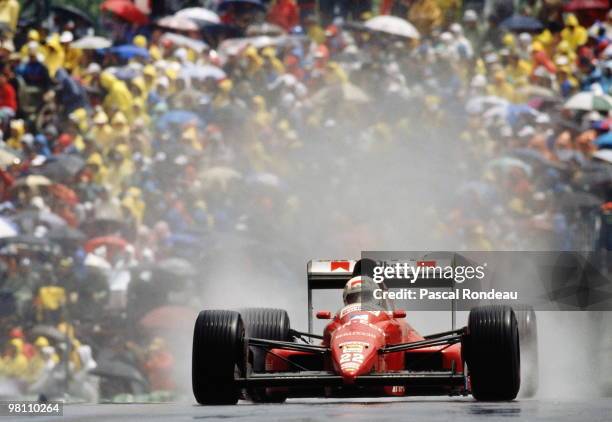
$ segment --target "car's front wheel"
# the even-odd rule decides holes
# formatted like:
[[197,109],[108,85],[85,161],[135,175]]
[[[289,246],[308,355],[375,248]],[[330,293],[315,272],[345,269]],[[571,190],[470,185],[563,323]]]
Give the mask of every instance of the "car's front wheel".
[[194,329],[192,364],[192,389],[197,402],[201,404],[213,405],[236,404],[242,393],[234,380],[245,372],[244,358],[245,354],[244,341],[245,331],[241,316],[238,312],[221,310],[204,310],[199,313]]
[[472,395],[479,401],[506,401],[516,399],[520,386],[520,352],[518,326],[514,312],[511,307],[502,305],[492,305],[474,308],[469,313],[468,330],[464,343],[465,351],[464,355],[467,363],[470,379]]

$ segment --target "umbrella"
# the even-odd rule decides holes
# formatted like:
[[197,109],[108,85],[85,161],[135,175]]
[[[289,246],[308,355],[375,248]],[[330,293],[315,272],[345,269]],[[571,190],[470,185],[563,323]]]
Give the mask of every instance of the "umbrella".
[[528,84],[528,85],[522,87],[517,89],[517,93],[525,96],[530,98],[534,97],[547,98],[555,98],[557,95],[553,90],[539,85]]
[[602,111],[607,111],[612,110],[612,97],[604,94],[600,94],[592,92],[581,92],[576,94],[566,101],[563,108],[574,110],[578,110],[589,111],[593,110]]
[[227,10],[231,6],[243,7],[248,8],[254,8],[259,10],[265,12],[266,9],[264,4],[259,0],[222,0],[218,7],[218,12],[223,12]]
[[365,27],[371,30],[397,36],[413,39],[419,39],[420,35],[417,29],[410,23],[404,19],[394,16],[385,15],[372,18],[365,22]]
[[139,75],[139,71],[130,66],[122,66],[124,67],[115,68],[112,72],[116,78],[124,81],[128,81],[133,79]]
[[88,50],[103,49],[110,47],[112,44],[112,42],[106,38],[98,36],[93,36],[89,35],[91,36],[86,36],[77,40],[71,44],[71,47],[78,49]]
[[126,240],[121,237],[120,236],[107,236],[97,237],[90,240],[83,246],[86,252],[90,253],[99,248],[99,247],[114,248],[121,250],[124,250],[129,244]]
[[84,261],[84,265],[88,267],[95,268],[102,270],[110,270],[113,268],[108,261],[104,258],[92,253],[88,253]]
[[532,17],[519,15],[515,14],[501,22],[500,27],[509,31],[514,32],[536,32],[541,31],[544,27],[542,23],[538,20]]
[[286,44],[290,37],[284,36],[277,37],[263,36],[258,36],[256,37],[234,38],[225,39],[219,46],[218,50],[226,54],[230,54],[239,52],[248,46],[252,46],[258,49],[264,48],[270,46],[278,46]]
[[3,217],[0,217],[0,238],[13,237],[18,235],[18,231],[13,222],[10,220]]
[[512,168],[519,168],[523,170],[530,177],[532,173],[532,167],[520,160],[516,158],[510,157],[503,157],[492,161],[486,166],[489,168],[493,168],[498,167],[505,171],[509,171]]
[[564,10],[567,12],[573,12],[589,10],[607,10],[610,6],[608,0],[571,0],[564,5]]
[[96,218],[85,222],[81,225],[81,229],[90,237],[103,236],[125,231],[125,226],[122,220],[113,218],[104,218],[98,217]]
[[211,10],[205,8],[199,7],[189,7],[191,8],[182,9],[175,13],[175,16],[206,22],[217,24],[221,23],[219,16]]
[[156,269],[176,277],[193,277],[198,274],[191,263],[184,259],[180,258],[166,258],[158,263],[156,266]]
[[42,254],[57,255],[61,253],[61,248],[52,242],[47,238],[41,238],[28,235],[19,235],[19,236],[3,238],[1,242],[3,246],[0,252],[1,255],[8,255],[13,256],[20,255],[25,252],[31,253]]
[[612,149],[603,149],[605,150],[601,150],[594,152],[593,157],[599,160],[612,164]]
[[196,31],[200,28],[194,21],[188,18],[175,15],[170,15],[162,18],[156,21],[156,25],[163,28],[178,31]]
[[34,173],[42,175],[54,181],[61,182],[72,181],[75,176],[85,167],[85,161],[81,158],[79,156],[67,154],[60,154],[60,155],[47,159],[43,165],[32,169]]
[[5,168],[19,161],[20,159],[19,152],[13,150],[6,147],[0,147],[0,167]]
[[612,132],[606,132],[595,139],[595,144],[598,148],[603,149],[608,149],[612,148]]
[[52,240],[59,242],[67,241],[76,242],[80,242],[86,239],[85,234],[81,231],[77,229],[73,228],[69,226],[64,226],[62,227],[55,227],[50,230],[47,236]]
[[112,53],[117,55],[123,59],[129,59],[133,57],[138,57],[147,58],[149,57],[149,53],[146,49],[129,44],[119,46],[110,48],[108,51]]
[[606,201],[592,194],[586,192],[574,191],[570,192],[565,192],[560,195],[556,199],[559,205],[564,208],[568,208],[572,209],[579,208],[598,208]]
[[22,187],[26,186],[31,188],[35,187],[48,186],[52,184],[51,180],[44,176],[40,175],[28,175],[28,176],[20,178],[14,183],[13,187]]
[[510,151],[509,154],[516,157],[525,162],[529,164],[534,166],[538,165],[548,167],[553,167],[562,170],[565,168],[562,164],[550,160],[545,158],[541,153],[536,150],[528,148],[519,148]]
[[466,106],[466,111],[471,114],[479,114],[496,106],[506,106],[506,107],[510,105],[509,101],[497,96],[477,96],[467,101]]
[[56,342],[63,342],[67,340],[67,335],[55,327],[51,325],[37,325],[32,328],[31,334],[33,337],[42,336]]
[[193,50],[200,53],[208,48],[208,46],[204,41],[198,40],[179,34],[168,32],[161,36],[161,42],[170,42],[175,45],[181,47],[185,47]]
[[220,68],[215,66],[209,65],[203,65],[201,66],[188,66],[184,67],[181,71],[181,76],[186,77],[192,79],[196,79],[203,80],[208,78],[212,78],[218,81],[226,78],[226,73]]
[[246,36],[250,37],[255,36],[260,36],[264,35],[271,36],[277,36],[285,34],[285,32],[283,28],[277,25],[266,22],[262,23],[252,24],[247,27],[246,32]]
[[23,211],[9,218],[18,225],[25,231],[30,231],[34,230],[35,226],[39,224],[43,224],[48,226],[51,228],[58,227],[62,227],[67,225],[66,221],[60,216],[49,211],[43,211],[36,209]]
[[148,17],[133,3],[129,0],[107,0],[100,6],[102,11],[106,11],[111,13],[117,17],[129,22],[141,25],[148,23]]
[[175,329],[183,327],[190,324],[197,315],[198,311],[184,306],[162,306],[149,311],[144,317],[140,319],[139,324],[143,327],[151,330],[158,329]]
[[200,117],[195,113],[190,111],[184,110],[173,110],[166,113],[157,120],[156,125],[157,129],[162,131],[166,129],[171,126],[184,125],[190,123],[195,123],[200,126],[204,124],[203,123]]
[[90,16],[85,13],[81,10],[76,7],[71,6],[67,5],[54,5],[56,6],[51,6],[50,10],[58,15],[62,15],[71,20],[81,20],[85,22],[90,26],[94,26],[94,23]]
[[230,182],[242,179],[242,174],[233,168],[224,166],[215,166],[217,167],[212,167],[200,172],[199,177],[205,188],[210,188],[218,186],[222,191],[226,191]]
[[340,84],[328,86],[315,93],[311,99],[314,104],[324,104],[336,100],[341,100],[345,102],[356,104],[365,104],[371,101],[370,97],[362,89],[351,83],[342,83]]

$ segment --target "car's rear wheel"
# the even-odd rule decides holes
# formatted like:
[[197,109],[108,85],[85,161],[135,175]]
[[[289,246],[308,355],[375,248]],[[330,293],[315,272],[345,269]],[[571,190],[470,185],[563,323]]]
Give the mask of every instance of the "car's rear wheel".
[[[289,316],[285,310],[270,308],[248,308],[240,310],[244,323],[247,337],[281,341],[291,341]],[[249,397],[255,402],[279,403],[286,401],[286,394],[284,394],[282,389],[274,388],[250,388],[248,392]],[[259,347],[251,347],[250,354],[250,363],[252,371],[257,372],[265,372],[266,349]]]
[[511,307],[502,305],[492,305],[475,308],[470,311],[468,325],[468,332],[464,340],[465,356],[469,372],[472,394],[478,401],[506,401],[515,399],[520,387],[520,352],[518,326],[514,312]]
[[518,326],[520,349],[521,371],[521,388],[519,394],[522,397],[528,398],[533,397],[537,393],[539,382],[538,336],[536,314],[533,307],[525,305],[517,305],[513,307],[516,317]]
[[194,330],[192,364],[192,387],[197,403],[219,405],[236,404],[240,396],[240,389],[236,384],[235,379],[244,373],[244,338],[245,332],[243,322],[239,313],[234,311],[216,310],[205,310],[200,312],[196,321]]

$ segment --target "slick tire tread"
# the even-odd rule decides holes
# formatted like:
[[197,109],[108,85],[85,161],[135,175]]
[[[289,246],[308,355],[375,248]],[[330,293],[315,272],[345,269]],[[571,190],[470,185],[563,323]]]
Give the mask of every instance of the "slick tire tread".
[[239,310],[244,322],[246,334],[248,337],[282,341],[291,341],[289,332],[290,328],[290,322],[288,314],[285,310],[273,308],[246,308]]
[[474,308],[470,311],[468,325],[468,332],[466,340],[466,357],[471,383],[472,394],[477,401],[509,401],[515,399],[520,387],[520,352],[518,326],[514,312],[511,307],[502,305],[494,305]]
[[201,404],[208,404],[223,405],[236,404],[240,396],[240,390],[234,382],[236,373],[244,364],[244,326],[240,314],[234,311],[216,310],[205,310],[200,312],[196,320],[194,330],[192,362],[192,389],[197,402]]
[[[251,338],[256,338],[281,341],[291,341],[289,316],[285,310],[273,308],[246,308],[240,310],[245,325],[246,335]],[[274,392],[274,389],[256,388],[252,388],[248,390],[248,394],[252,401],[262,403],[280,403],[286,401],[286,397],[283,393]],[[251,352],[252,356],[252,369],[256,372],[264,372],[266,353],[262,348],[252,348]]]

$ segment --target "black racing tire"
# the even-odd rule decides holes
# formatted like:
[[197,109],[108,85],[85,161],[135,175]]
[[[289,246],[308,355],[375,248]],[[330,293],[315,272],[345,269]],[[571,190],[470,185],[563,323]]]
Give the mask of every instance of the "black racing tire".
[[[240,310],[245,326],[246,336],[252,338],[256,338],[281,341],[291,341],[290,328],[290,322],[288,314],[285,310],[272,308],[248,308]],[[253,402],[268,403],[283,403],[286,399],[286,395],[278,391],[278,389],[262,388],[252,388],[248,390],[248,394]],[[255,372],[264,372],[266,353],[265,349],[258,347],[250,347],[250,360],[251,370]]]
[[520,351],[518,326],[515,314],[511,307],[502,305],[491,305],[474,308],[470,311],[466,336],[464,340],[466,360],[470,377],[471,391],[474,398],[479,401],[508,401],[516,399],[520,386]]
[[532,306],[525,305],[515,305],[513,307],[516,317],[518,326],[520,347],[521,369],[521,388],[518,396],[525,398],[530,398],[535,396],[538,390],[539,381],[538,335],[536,314]]
[[235,378],[244,374],[245,351],[244,346],[245,329],[241,316],[238,312],[222,310],[205,310],[200,312],[195,323],[193,343],[192,366],[192,389],[197,402],[204,405],[227,405],[236,404],[241,394],[241,389],[236,385]]

